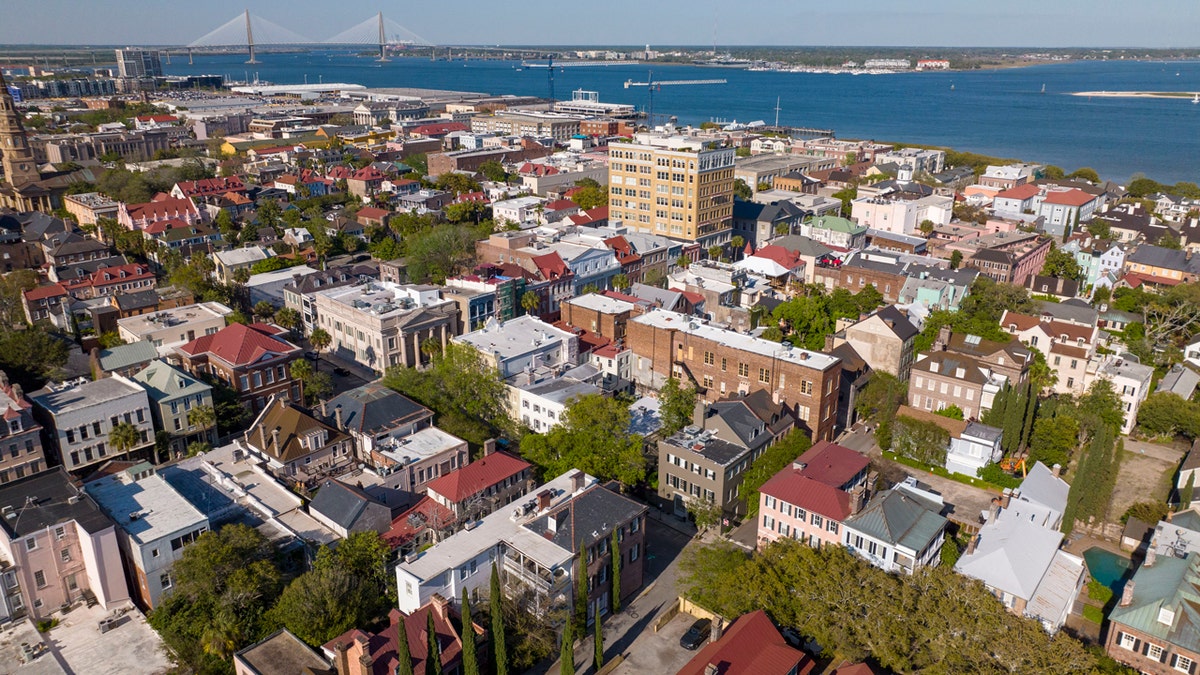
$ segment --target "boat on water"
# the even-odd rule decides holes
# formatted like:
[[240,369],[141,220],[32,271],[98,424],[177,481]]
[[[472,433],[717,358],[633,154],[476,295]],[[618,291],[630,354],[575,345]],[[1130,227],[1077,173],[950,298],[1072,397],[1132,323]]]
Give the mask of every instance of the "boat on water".
[[1046,91],[1046,86],[1044,83],[1041,88],[1041,89],[1040,93],[1044,94]]
[[1195,94],[1191,102],[1194,104],[1200,104],[1200,94]]

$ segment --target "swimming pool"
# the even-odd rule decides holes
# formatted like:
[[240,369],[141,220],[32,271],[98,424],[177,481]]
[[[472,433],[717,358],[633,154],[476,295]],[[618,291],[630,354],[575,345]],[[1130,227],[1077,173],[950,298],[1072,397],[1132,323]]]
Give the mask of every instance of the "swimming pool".
[[1083,555],[1092,578],[1113,590],[1114,594],[1119,594],[1123,587],[1125,579],[1131,575],[1132,564],[1130,559],[1099,547],[1095,547],[1085,550]]

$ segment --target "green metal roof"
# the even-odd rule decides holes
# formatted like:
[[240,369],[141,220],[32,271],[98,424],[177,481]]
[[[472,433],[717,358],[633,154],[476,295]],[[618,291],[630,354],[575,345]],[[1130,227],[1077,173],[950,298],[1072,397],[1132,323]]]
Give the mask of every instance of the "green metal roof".
[[825,215],[814,218],[811,223],[812,227],[851,234],[856,234],[865,232],[867,228],[847,219],[835,216]]
[[918,552],[925,548],[945,526],[947,519],[939,515],[936,508],[899,489],[892,489],[875,496],[862,511],[846,520],[845,526],[866,534],[877,540]]
[[1200,554],[1191,553],[1185,560],[1168,556],[1157,556],[1153,565],[1140,567],[1129,582],[1134,585],[1132,602],[1128,605],[1115,607],[1109,617],[1111,621],[1163,640],[1191,652],[1200,651]]

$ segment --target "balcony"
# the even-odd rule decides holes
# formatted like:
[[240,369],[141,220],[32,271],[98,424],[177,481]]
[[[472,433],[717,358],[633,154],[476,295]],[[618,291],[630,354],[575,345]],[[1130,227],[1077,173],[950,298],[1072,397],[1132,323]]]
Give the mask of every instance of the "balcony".
[[568,585],[569,577],[564,570],[559,570],[557,575],[553,572],[540,567],[528,560],[519,560],[510,556],[516,556],[521,557],[518,552],[510,550],[503,558],[503,569],[505,573],[507,586],[512,586],[511,581],[515,581],[535,591],[538,595],[547,596],[555,596],[563,592]]

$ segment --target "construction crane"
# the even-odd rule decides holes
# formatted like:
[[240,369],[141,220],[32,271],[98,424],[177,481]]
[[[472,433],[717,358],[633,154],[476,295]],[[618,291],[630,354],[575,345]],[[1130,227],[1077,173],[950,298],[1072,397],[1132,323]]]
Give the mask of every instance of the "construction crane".
[[647,119],[650,127],[654,127],[654,90],[660,90],[662,86],[699,85],[727,84],[727,79],[666,80],[654,80],[652,71],[648,71],[647,81],[643,82],[628,80],[624,83],[624,88],[637,87],[648,87],[648,100]]

